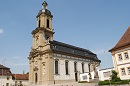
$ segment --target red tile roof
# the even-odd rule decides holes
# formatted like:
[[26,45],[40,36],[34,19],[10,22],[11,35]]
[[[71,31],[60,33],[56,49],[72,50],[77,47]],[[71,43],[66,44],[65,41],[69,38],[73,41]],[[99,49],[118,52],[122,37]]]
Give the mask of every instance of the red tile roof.
[[5,76],[11,76],[12,74],[10,70],[10,68],[8,68],[0,64],[0,75]]
[[109,52],[113,52],[112,51],[126,46],[130,45],[130,27],[129,27],[121,38],[115,46],[114,48],[113,46],[113,48],[109,50]]
[[12,74],[13,79],[20,80],[29,80],[29,74]]

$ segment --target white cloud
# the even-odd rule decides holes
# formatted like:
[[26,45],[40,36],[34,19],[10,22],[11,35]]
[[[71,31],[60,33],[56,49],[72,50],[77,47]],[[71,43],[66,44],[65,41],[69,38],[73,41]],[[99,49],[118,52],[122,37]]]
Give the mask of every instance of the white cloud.
[[2,29],[0,29],[0,34],[4,33],[4,30]]

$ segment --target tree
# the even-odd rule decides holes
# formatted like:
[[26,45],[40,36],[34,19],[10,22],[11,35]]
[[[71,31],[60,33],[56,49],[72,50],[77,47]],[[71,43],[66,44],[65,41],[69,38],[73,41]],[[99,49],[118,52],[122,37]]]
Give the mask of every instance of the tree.
[[117,75],[118,73],[114,70],[110,71],[112,72],[111,78],[113,82],[121,81],[121,80]]
[[28,74],[29,74],[29,72],[25,73]]

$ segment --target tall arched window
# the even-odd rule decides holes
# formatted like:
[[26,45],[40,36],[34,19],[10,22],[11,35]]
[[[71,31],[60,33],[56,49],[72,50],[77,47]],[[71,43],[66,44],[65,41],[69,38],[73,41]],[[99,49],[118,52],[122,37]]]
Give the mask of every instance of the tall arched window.
[[74,71],[77,72],[77,62],[74,62]]
[[84,73],[84,63],[82,63],[82,73]]
[[38,80],[38,76],[36,72],[35,74],[35,82],[36,84]]
[[58,74],[58,60],[55,60],[55,74]]
[[49,19],[47,19],[47,28],[49,28]]
[[39,28],[40,26],[41,21],[39,19],[38,26]]
[[66,74],[69,74],[68,63],[68,61],[65,61],[65,68]]

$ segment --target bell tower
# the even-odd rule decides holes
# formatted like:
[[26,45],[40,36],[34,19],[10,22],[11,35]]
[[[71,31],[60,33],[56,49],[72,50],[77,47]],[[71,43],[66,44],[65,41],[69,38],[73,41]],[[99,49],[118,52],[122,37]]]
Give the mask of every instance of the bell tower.
[[46,1],[45,0],[42,4],[42,9],[41,9],[36,17],[37,22],[36,29],[32,31],[32,37],[33,39],[31,51],[28,58],[29,60],[29,81],[30,85],[34,85],[32,84],[39,85],[46,85],[54,83],[54,77],[53,62],[52,53],[50,48],[50,44],[49,41],[53,41],[53,34],[54,34],[52,26],[52,20],[53,16],[50,11],[49,11],[47,7],[48,5]]
[[32,48],[35,49],[41,46],[46,46],[44,45],[48,44],[49,41],[53,41],[53,34],[54,34],[52,26],[52,20],[53,16],[49,10],[47,8],[48,5],[46,1],[45,0],[42,4],[42,11],[41,9],[36,17],[37,21],[37,25],[35,30],[32,31],[33,39],[33,44]]

